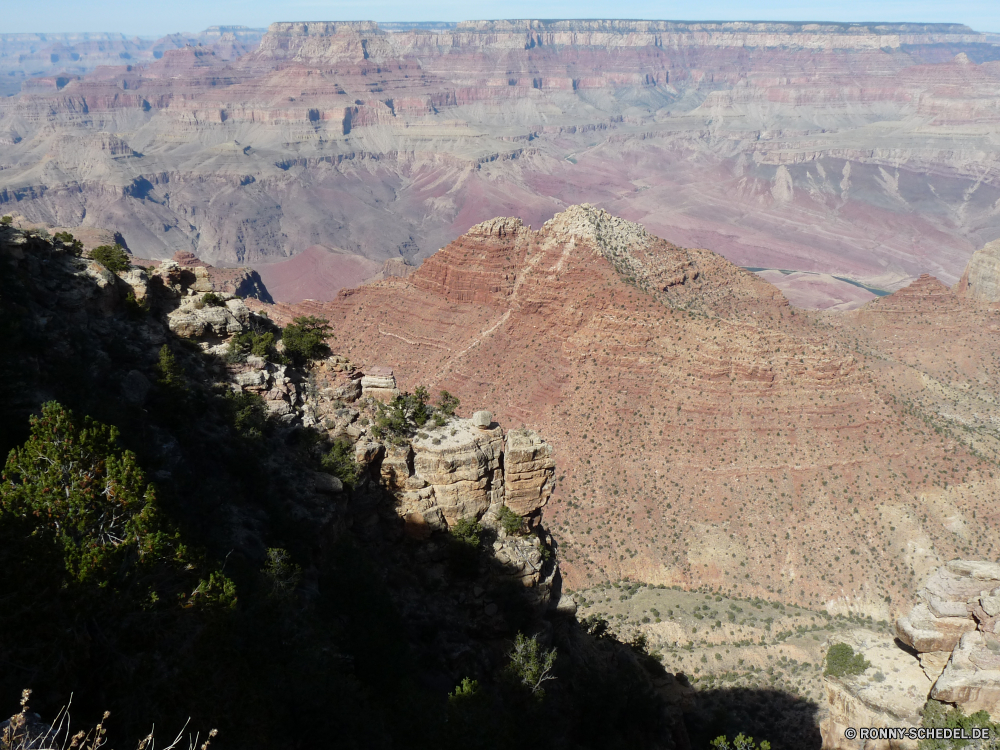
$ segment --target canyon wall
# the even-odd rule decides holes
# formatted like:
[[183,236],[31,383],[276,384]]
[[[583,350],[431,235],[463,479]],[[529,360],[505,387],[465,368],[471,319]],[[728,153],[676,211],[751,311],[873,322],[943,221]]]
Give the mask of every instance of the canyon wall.
[[[953,284],[974,250],[1000,236],[1000,184],[994,132],[1000,119],[995,93],[1000,77],[1000,37],[953,25],[750,24],[607,21],[473,21],[455,25],[387,25],[325,22],[272,24],[255,51],[237,54],[212,44],[155,50],[160,59],[136,57],[66,76],[50,67],[24,82],[22,94],[0,101],[0,211],[59,226],[102,226],[121,232],[138,256],[160,258],[187,250],[216,264],[272,264],[314,247],[359,257],[368,269],[402,258],[414,265],[480,221],[508,214],[536,227],[570,204],[589,201],[682,245],[710,247],[739,265],[833,274],[894,290],[925,271]],[[330,300],[338,287],[356,284],[360,266],[323,258],[321,275],[273,270],[274,277],[305,279],[289,286],[288,295]],[[797,301],[808,306],[860,305],[867,293],[837,296],[837,278],[807,285],[794,275],[785,281],[804,290]]]
[[821,314],[792,309],[775,287],[707,250],[681,248],[632,223],[587,205],[570,207],[535,231],[513,216],[482,222],[426,260],[413,274],[341,292],[336,300],[267,307],[275,321],[302,314],[323,315],[336,327],[338,347],[356,362],[394,367],[403,391],[425,384],[434,395],[442,388],[492,412],[501,423],[530,427],[545,436],[560,457],[559,476],[545,515],[559,536],[563,572],[572,588],[626,579],[654,584],[717,588],[735,596],[757,596],[880,619],[903,614],[920,582],[948,558],[995,554],[1000,547],[995,506],[1000,456],[994,388],[1000,373],[994,309],[961,296],[930,275],[851,314]]

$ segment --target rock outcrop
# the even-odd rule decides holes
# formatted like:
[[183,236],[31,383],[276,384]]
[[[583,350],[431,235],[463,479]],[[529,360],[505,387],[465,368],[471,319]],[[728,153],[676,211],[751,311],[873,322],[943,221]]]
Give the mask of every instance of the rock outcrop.
[[934,571],[917,594],[919,600],[907,615],[896,620],[895,635],[907,648],[901,648],[889,635],[877,636],[861,631],[843,640],[872,663],[860,676],[826,678],[827,713],[821,725],[825,750],[916,750],[916,740],[871,741],[844,739],[846,727],[921,727],[921,713],[928,698],[954,705],[968,714],[984,710],[996,721],[1000,716],[1000,639],[995,631],[1000,620],[1000,564],[986,561],[954,560]]
[[1000,239],[987,244],[975,252],[969,262],[962,277],[956,287],[956,292],[971,299],[989,303],[1000,302]]
[[390,401],[400,395],[392,369],[385,367],[372,367],[367,369],[365,373],[360,379],[361,393],[362,397],[371,397],[383,401]]
[[844,733],[847,728],[874,727],[921,727],[921,715],[932,682],[909,652],[900,649],[890,634],[880,635],[858,630],[838,637],[838,641],[849,645],[871,664],[861,675],[833,678],[827,677],[825,681],[826,699],[825,714],[820,724],[824,750],[916,750],[918,743],[907,740],[891,741],[847,740]]

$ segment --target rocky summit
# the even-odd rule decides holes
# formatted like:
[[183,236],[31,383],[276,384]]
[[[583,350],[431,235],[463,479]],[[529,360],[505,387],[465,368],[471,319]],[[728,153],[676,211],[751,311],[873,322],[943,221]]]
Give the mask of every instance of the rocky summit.
[[805,307],[858,306],[873,295],[850,280],[889,291],[928,271],[950,285],[959,279],[970,253],[998,234],[995,130],[1000,37],[949,24],[695,23],[660,21],[523,21],[422,25],[324,22],[274,23],[265,32],[225,27],[148,42],[118,38],[4,35],[0,58],[22,90],[0,101],[0,210],[54,225],[109,227],[156,259],[187,250],[215,264],[269,264],[309,253],[291,268],[267,270],[283,287],[278,299],[326,298],[377,273],[383,261],[403,258],[414,265],[471,227],[496,215],[510,215],[537,226],[572,204],[590,202],[684,245],[709,247],[741,266],[797,272],[781,280]]

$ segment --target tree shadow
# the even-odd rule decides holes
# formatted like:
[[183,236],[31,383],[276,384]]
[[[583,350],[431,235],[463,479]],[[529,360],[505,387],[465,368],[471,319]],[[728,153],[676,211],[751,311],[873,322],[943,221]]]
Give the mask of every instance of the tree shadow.
[[779,690],[764,688],[734,688],[698,690],[695,709],[685,715],[685,723],[693,748],[708,747],[712,739],[725,734],[731,739],[739,732],[770,743],[773,750],[820,750],[822,742],[818,724],[818,706],[815,702]]

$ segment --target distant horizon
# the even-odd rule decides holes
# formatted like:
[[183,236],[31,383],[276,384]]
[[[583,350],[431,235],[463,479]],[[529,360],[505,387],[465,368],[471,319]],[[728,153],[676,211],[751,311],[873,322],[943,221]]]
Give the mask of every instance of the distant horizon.
[[455,20],[430,19],[426,20],[397,20],[366,18],[279,18],[262,25],[251,25],[243,23],[213,23],[198,29],[190,28],[148,33],[133,33],[116,29],[52,30],[40,29],[20,31],[0,30],[0,37],[19,35],[58,36],[102,34],[119,34],[125,37],[152,40],[179,34],[199,35],[217,28],[264,32],[274,23],[370,23],[401,26],[412,24],[416,26],[444,25],[453,26],[462,23],[477,21],[537,21],[549,23],[568,21],[591,21],[656,22],[687,24],[726,24],[731,23],[764,24],[863,26],[913,25],[920,26],[964,26],[975,33],[1000,35],[1000,31],[976,27],[960,21],[888,20],[836,20],[765,18],[666,18],[644,17],[544,17],[522,16],[524,17],[466,18]]
[[118,33],[126,36],[161,37],[171,33],[197,33],[211,26],[238,25],[259,30],[280,19],[297,20],[371,20],[383,23],[455,23],[467,20],[513,19],[612,20],[672,20],[680,22],[763,19],[757,22],[792,23],[871,23],[961,24],[983,33],[1000,33],[1000,4],[993,0],[956,0],[947,4],[923,0],[840,0],[836,3],[814,0],[700,0],[696,3],[683,0],[625,0],[613,6],[591,0],[484,0],[471,14],[468,3],[451,0],[436,0],[416,6],[397,0],[243,0],[174,0],[168,4],[141,4],[126,0],[38,0],[32,3],[17,4],[5,11],[0,33]]

